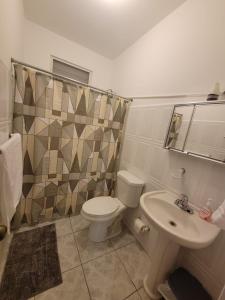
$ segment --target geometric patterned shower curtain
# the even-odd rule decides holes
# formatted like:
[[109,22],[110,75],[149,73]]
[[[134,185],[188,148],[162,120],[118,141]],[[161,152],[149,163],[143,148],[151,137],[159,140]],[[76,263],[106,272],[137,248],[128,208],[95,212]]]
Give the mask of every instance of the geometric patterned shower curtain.
[[116,175],[116,169],[124,120],[127,108],[127,100],[117,96],[107,95],[78,84],[64,82],[16,63],[15,67],[15,91],[13,125],[13,131],[22,134],[24,167],[23,174],[23,193],[14,220],[14,226],[18,227],[22,221],[30,224],[34,224],[46,219],[52,219],[61,215],[78,214],[84,202],[95,196],[112,194]]

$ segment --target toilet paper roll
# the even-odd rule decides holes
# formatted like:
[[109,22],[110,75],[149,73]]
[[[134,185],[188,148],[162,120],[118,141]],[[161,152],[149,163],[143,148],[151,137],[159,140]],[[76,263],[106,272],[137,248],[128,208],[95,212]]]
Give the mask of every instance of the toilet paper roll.
[[150,230],[149,226],[145,225],[143,221],[139,218],[136,218],[134,224],[134,229],[137,234],[142,233],[143,233]]

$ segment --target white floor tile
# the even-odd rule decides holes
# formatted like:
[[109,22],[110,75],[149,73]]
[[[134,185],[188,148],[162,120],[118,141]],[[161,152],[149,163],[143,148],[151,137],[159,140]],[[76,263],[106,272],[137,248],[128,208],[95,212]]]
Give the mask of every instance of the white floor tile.
[[128,244],[135,241],[135,239],[134,237],[124,225],[122,232],[117,236],[111,239],[112,244],[114,249],[117,249],[127,245]]
[[144,250],[141,247],[137,242],[128,245],[117,250],[116,250],[130,277],[135,285],[137,289],[141,288],[143,284],[143,280],[149,269],[149,266],[150,262],[148,257]]
[[83,230],[88,228],[90,224],[89,222],[84,219],[81,215],[76,215],[78,216],[74,216],[70,217],[70,219],[72,227],[73,232],[75,232]]
[[79,257],[78,251],[75,243],[74,236],[73,234],[69,234],[62,236],[57,239],[58,249],[59,258],[60,262],[61,270],[63,272],[73,268],[80,265],[81,263]]
[[138,290],[138,292],[141,298],[141,300],[152,300],[150,298],[145,291],[144,288],[142,288]]
[[113,253],[108,254],[87,263],[83,265],[85,275],[90,292],[92,300],[123,300],[135,291],[135,288],[128,276],[122,264],[114,251]]
[[141,300],[140,296],[139,296],[138,292],[136,292],[127,298],[125,299],[128,300]]
[[57,237],[59,237],[67,234],[72,233],[72,229],[69,217],[65,218],[64,218],[54,221],[56,228]]
[[96,258],[110,252],[114,250],[112,246],[112,244],[109,240],[107,241],[96,243],[89,240],[88,235],[88,230],[84,230],[78,232],[74,234],[76,239],[77,245],[82,263],[83,263]]
[[35,295],[35,300],[86,300],[90,300],[89,294],[88,291],[84,277],[83,272],[81,267],[78,267],[74,269],[67,272],[63,273],[63,282],[62,284],[36,296]]

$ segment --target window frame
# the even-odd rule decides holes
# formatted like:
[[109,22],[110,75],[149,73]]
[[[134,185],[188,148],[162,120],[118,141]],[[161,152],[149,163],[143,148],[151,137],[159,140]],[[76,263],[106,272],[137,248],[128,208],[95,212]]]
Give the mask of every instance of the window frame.
[[[65,78],[79,82],[82,84],[86,85],[90,85],[92,81],[92,79],[93,71],[90,70],[81,66],[68,61],[60,58],[53,55],[50,55],[51,59],[50,60],[50,68],[52,73],[53,71],[53,61],[55,60],[70,66],[81,70],[86,72],[89,73],[88,83],[81,82],[72,78],[66,77]],[[62,76],[64,75],[57,74],[55,73],[57,75]]]

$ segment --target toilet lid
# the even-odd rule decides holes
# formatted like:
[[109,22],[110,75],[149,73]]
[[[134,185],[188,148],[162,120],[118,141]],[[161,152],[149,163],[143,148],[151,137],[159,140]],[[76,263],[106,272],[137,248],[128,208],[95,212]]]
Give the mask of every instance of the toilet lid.
[[97,216],[105,216],[109,215],[113,213],[119,208],[119,204],[118,199],[110,197],[104,196],[100,196],[102,197],[96,197],[91,199],[87,201],[83,204],[82,209],[86,214]]

